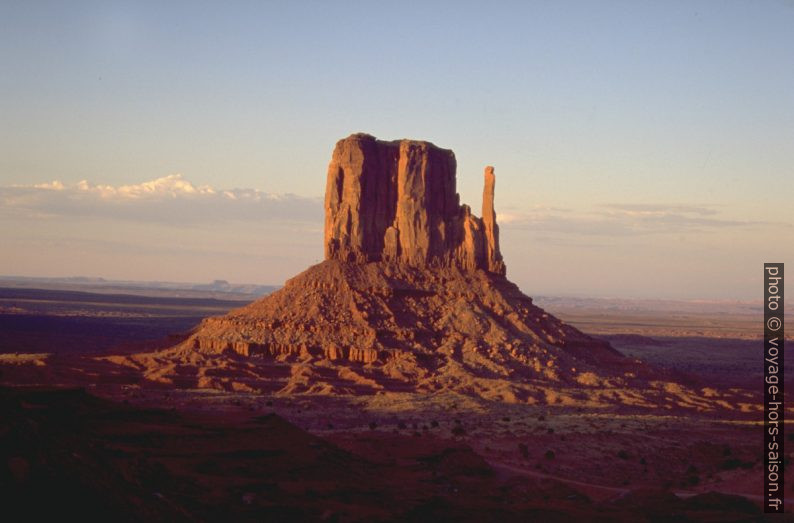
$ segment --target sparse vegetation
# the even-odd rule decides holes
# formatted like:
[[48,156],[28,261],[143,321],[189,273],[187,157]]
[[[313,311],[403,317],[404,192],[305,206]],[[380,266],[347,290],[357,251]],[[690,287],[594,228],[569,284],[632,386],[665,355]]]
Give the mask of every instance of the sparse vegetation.
[[690,475],[692,476],[688,476],[682,484],[684,486],[695,486],[699,484],[700,482],[700,477],[697,475]]
[[730,458],[721,462],[719,466],[720,470],[734,470],[739,468],[744,469],[748,469],[752,468],[753,464],[752,462],[746,462],[740,459],[736,458]]

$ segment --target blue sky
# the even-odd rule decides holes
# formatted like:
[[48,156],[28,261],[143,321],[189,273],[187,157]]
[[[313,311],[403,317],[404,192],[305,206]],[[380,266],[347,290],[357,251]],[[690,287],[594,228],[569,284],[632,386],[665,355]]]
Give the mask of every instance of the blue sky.
[[[0,194],[2,198],[0,274],[92,275],[118,278],[239,281],[279,283],[322,255],[320,223],[309,210],[323,194],[326,168],[335,140],[363,130],[384,139],[420,138],[456,151],[461,200],[479,206],[483,165],[497,166],[497,205],[509,275],[529,293],[710,298],[756,298],[762,261],[790,260],[794,251],[794,143],[794,4],[790,2],[699,2],[662,0],[581,2],[237,2],[218,4],[187,2],[4,2],[0,7]],[[244,212],[231,209],[211,222],[203,218],[221,197],[174,189],[175,174],[195,188],[256,190],[264,196]],[[92,188],[132,186],[164,179],[143,199]],[[300,202],[274,213],[276,196]],[[31,187],[57,179],[65,189]]]

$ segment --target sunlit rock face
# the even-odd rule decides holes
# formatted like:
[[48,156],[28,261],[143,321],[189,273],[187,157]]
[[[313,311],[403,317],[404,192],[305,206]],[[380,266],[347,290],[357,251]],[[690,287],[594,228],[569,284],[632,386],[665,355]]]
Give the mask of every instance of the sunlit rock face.
[[[468,205],[461,205],[456,190],[456,163],[454,153],[425,141],[405,140],[386,142],[365,134],[354,134],[336,143],[328,170],[325,205],[325,259],[287,281],[282,289],[221,317],[206,318],[185,340],[161,357],[181,362],[166,372],[160,364],[151,365],[152,377],[204,388],[290,393],[371,394],[383,391],[420,392],[455,390],[493,400],[536,403],[546,400],[545,386],[575,386],[623,378],[627,364],[635,377],[643,371],[604,341],[594,339],[540,309],[505,276],[494,207],[494,168],[485,168],[482,218],[473,215]],[[188,380],[192,368],[196,370],[195,381]]]
[[378,140],[368,134],[354,134],[336,143],[328,171],[325,202],[325,258],[349,262],[394,261],[415,267],[436,266],[455,266],[468,270],[481,269],[504,276],[505,268],[499,248],[498,229],[493,203],[495,180],[493,167],[486,167],[483,200],[483,219],[473,215],[469,206],[460,204],[456,188],[456,160],[453,152],[425,141],[403,140],[389,142]]

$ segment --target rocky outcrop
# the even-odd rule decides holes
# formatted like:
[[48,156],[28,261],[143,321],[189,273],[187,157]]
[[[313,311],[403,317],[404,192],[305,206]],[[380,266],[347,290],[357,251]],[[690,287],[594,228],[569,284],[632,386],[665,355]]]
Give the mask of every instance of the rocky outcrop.
[[468,270],[480,269],[504,275],[505,266],[499,251],[498,236],[493,200],[495,179],[492,166],[486,169],[482,219],[474,216],[467,205],[461,205],[456,190],[456,160],[453,152],[424,141],[405,140],[386,142],[365,134],[355,134],[337,142],[328,170],[325,203],[325,258],[349,262],[394,261],[415,267],[436,266],[455,266]]
[[[594,339],[540,309],[506,277],[494,207],[494,167],[485,167],[482,218],[473,215],[469,207],[460,203],[456,188],[454,153],[423,141],[380,141],[369,135],[356,134],[337,142],[329,168],[325,204],[325,260],[287,281],[283,289],[224,316],[205,319],[183,343],[155,357],[183,362],[184,366],[173,366],[174,380],[195,361],[211,361],[213,365],[240,365],[242,375],[228,376],[222,368],[196,378],[208,386],[280,391],[284,393],[329,391],[369,394],[379,391],[429,391],[454,390],[506,401],[576,401],[556,393],[550,400],[537,383],[565,384],[576,388],[640,378],[642,369],[601,340]],[[161,380],[168,370],[155,374]]]
[[505,267],[499,247],[499,230],[496,220],[496,214],[494,208],[495,175],[493,166],[486,166],[484,175],[485,179],[483,194],[482,215],[482,219],[484,227],[484,232],[487,267],[489,271],[501,274],[505,274]]
[[309,390],[314,383],[349,385],[351,369],[368,382],[354,386],[360,391],[393,388],[404,390],[435,390],[446,387],[469,389],[480,379],[508,379],[516,391],[534,380],[580,384],[592,375],[601,380],[621,375],[624,358],[605,342],[591,338],[535,306],[531,299],[505,278],[484,270],[468,271],[456,266],[424,269],[397,262],[352,263],[331,259],[319,263],[286,282],[281,290],[222,317],[207,318],[182,346],[185,355],[238,355],[259,363],[291,365],[288,377],[274,367],[273,381],[286,388],[285,378],[301,390]]

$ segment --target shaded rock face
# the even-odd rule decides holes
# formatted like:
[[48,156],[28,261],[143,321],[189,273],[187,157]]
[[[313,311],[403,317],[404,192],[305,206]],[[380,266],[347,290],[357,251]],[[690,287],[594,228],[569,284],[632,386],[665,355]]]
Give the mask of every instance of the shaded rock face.
[[482,218],[475,217],[467,205],[461,205],[456,190],[456,160],[453,152],[424,141],[405,140],[386,142],[365,134],[355,134],[337,142],[328,170],[325,203],[325,258],[350,262],[392,261],[416,267],[435,266],[455,266],[467,270],[481,269],[504,276],[505,268],[499,249],[498,232],[493,202],[495,180],[493,167],[486,168]]

